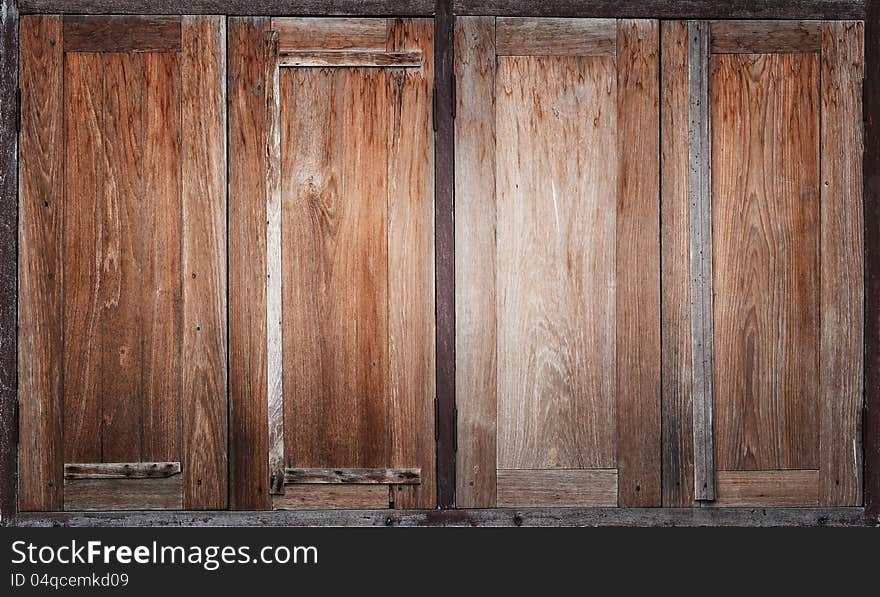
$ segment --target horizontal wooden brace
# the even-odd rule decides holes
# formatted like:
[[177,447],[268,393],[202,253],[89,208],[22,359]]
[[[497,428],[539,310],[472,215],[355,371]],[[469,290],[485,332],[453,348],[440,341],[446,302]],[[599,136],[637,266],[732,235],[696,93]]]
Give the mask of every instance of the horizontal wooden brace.
[[178,52],[181,47],[181,17],[117,16],[66,16],[63,23],[63,43],[65,52]]
[[434,11],[434,0],[155,0],[147,3],[142,0],[24,0],[19,2],[21,14],[125,14],[271,16],[281,15],[296,16],[345,16],[431,16]]
[[132,463],[64,463],[64,478],[69,480],[76,479],[114,479],[137,478],[166,478],[181,473],[181,462],[136,462]]
[[288,468],[285,472],[284,485],[295,484],[399,484],[412,485],[421,483],[421,468],[392,469],[380,468]]
[[738,21],[714,21],[710,23],[711,39],[711,52],[716,54],[737,53],[784,53],[817,52],[822,48],[822,23],[815,21],[770,21],[740,20]]
[[279,53],[278,66],[283,67],[354,67],[377,68],[420,68],[422,64],[422,55],[421,51],[403,52],[365,51],[296,51]]

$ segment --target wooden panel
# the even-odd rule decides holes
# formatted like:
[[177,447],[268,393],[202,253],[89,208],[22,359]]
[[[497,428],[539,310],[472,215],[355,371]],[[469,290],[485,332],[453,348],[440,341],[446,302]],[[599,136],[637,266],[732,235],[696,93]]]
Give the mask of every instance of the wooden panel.
[[306,50],[384,50],[386,46],[387,28],[387,20],[383,18],[272,18],[270,28],[278,32],[279,44],[279,51]]
[[[102,462],[131,462],[141,460],[142,428],[141,424],[143,355],[141,331],[144,317],[142,264],[146,261],[143,230],[145,218],[142,175],[144,134],[142,120],[143,56],[139,54],[111,54],[103,57],[104,85],[103,117],[104,147],[104,171],[101,213],[101,260],[98,275],[101,334],[101,430]],[[78,209],[78,204],[72,203],[69,209]],[[78,146],[69,151],[82,151]],[[80,174],[75,168],[70,175]]]
[[687,507],[693,504],[693,416],[692,405],[689,254],[688,148],[688,29],[686,21],[662,22],[661,139],[662,190],[661,195],[661,283],[662,456],[662,504],[666,507]]
[[495,115],[494,105],[495,49],[494,19],[489,17],[464,17],[456,20],[455,41],[457,117],[455,121],[456,243],[455,273],[456,277],[456,388],[458,415],[457,439],[456,504],[460,507],[490,507],[496,504],[496,417],[495,248]]
[[618,505],[618,474],[615,469],[569,470],[498,470],[498,507],[561,506],[559,507],[606,507]]
[[100,315],[100,271],[103,261],[101,237],[103,222],[101,200],[103,195],[104,159],[103,117],[104,111],[103,78],[103,60],[101,54],[70,54],[65,60],[65,103],[66,133],[64,241],[64,313],[63,380],[64,462],[98,462],[102,460],[101,347],[103,337]]
[[286,69],[281,73],[282,119],[282,160],[283,300],[285,305],[283,331],[285,407],[285,451],[288,467],[386,466],[390,447],[387,400],[387,186],[388,126],[391,119],[388,76],[383,70],[348,70]]
[[420,68],[423,64],[423,57],[421,52],[417,51],[404,52],[344,51],[322,52],[312,52],[299,51],[279,54],[279,66],[286,67],[333,67],[396,68]]
[[392,112],[388,168],[388,350],[389,418],[391,425],[391,466],[399,468],[420,467],[422,471],[420,484],[394,487],[396,508],[433,508],[436,504],[434,421],[435,372],[434,234],[432,101],[433,97],[433,21],[424,19],[416,20],[391,20],[387,48],[392,51],[421,50],[426,60],[421,71],[396,71],[391,76]]
[[383,469],[379,468],[367,469],[298,469],[288,468],[285,473],[284,484],[368,484],[417,485],[421,483],[421,469],[416,468],[402,469]]
[[[659,154],[659,26],[657,21],[637,20],[620,20],[618,28],[617,84],[618,92],[618,127],[617,146],[620,170],[617,178],[616,279],[612,287],[616,289],[617,461],[621,507],[660,506],[660,337]],[[599,390],[607,394],[611,385]],[[603,168],[609,168],[607,156]]]
[[864,258],[862,206],[862,171],[861,88],[863,72],[863,25],[859,23],[834,23],[824,25],[822,37],[821,95],[822,99],[821,163],[821,314],[819,402],[820,448],[820,505],[861,505],[862,485],[861,410],[863,391],[863,276]]
[[227,469],[226,446],[227,431],[226,326],[226,137],[225,20],[221,17],[187,17],[183,20],[181,63],[182,95],[182,138],[183,264],[183,342],[182,357],[185,364],[182,383],[184,455],[184,505],[190,509],[227,508]]
[[[615,388],[615,199],[618,187],[616,163],[608,158],[607,147],[617,147],[617,72],[613,58],[557,58],[499,57],[496,81],[497,185],[498,466],[502,468],[607,468],[615,466],[615,400],[610,388]],[[560,139],[578,140],[561,148]]]
[[285,494],[272,496],[272,504],[274,509],[388,509],[390,504],[389,497],[389,489],[387,485],[322,485],[316,486],[293,485],[285,487]]
[[712,58],[712,176],[715,307],[715,392],[717,464],[723,470],[776,469],[810,469],[818,467],[818,269],[819,213],[818,198],[818,60],[813,54],[781,55],[725,55]]
[[154,17],[138,16],[134,17],[112,16],[65,16],[64,21],[64,52],[105,52],[154,51],[175,52],[180,50],[181,38],[180,17]]
[[617,41],[617,28],[615,19],[522,18],[518,17],[497,18],[496,31],[496,43],[498,55],[506,55],[607,56],[615,56]]
[[736,20],[732,21],[711,21],[711,52],[721,54],[793,53],[818,51],[822,44],[822,23],[815,21],[749,21]]
[[64,479],[113,479],[136,478],[164,478],[181,474],[181,462],[135,462],[131,463],[64,463]]
[[104,479],[94,479],[64,480],[64,510],[69,511],[141,510],[179,509],[183,507],[183,475],[174,475],[166,478]]
[[763,507],[817,506],[818,500],[819,471],[813,470],[758,471],[719,471],[717,473],[717,496],[715,502],[708,502],[707,505],[719,507],[735,507],[740,506]]
[[63,276],[62,235],[64,212],[64,197],[56,195],[58,189],[64,189],[63,66],[61,19],[57,17],[22,17],[20,25],[21,122],[19,176],[18,336],[19,472],[19,510],[59,510],[62,506],[61,462],[63,457],[61,404],[62,346],[62,282]]
[[229,161],[229,258],[230,441],[230,506],[235,509],[269,509],[267,455],[268,451],[267,406],[267,317],[266,206],[268,170],[266,144],[268,136],[266,112],[265,77],[269,69],[262,41],[269,26],[268,19],[234,18],[229,20],[229,152],[236,158]]
[[143,258],[145,286],[152,291],[143,295],[145,323],[142,330],[143,354],[143,434],[142,459],[154,461],[180,460],[181,395],[182,277],[180,266],[181,213],[180,194],[180,65],[178,55],[171,53],[145,55],[143,110],[144,141],[143,183],[145,202],[145,222],[135,222],[136,226],[146,225],[146,244]]
[[[197,14],[260,15],[312,15],[316,14],[363,15],[388,14],[390,7],[389,0],[287,0],[192,0],[184,5],[177,0],[155,0],[149,3],[136,0],[23,0],[23,13],[79,13],[88,12],[110,14]],[[393,0],[394,13],[410,15],[432,15],[435,7],[434,0]],[[855,0],[847,0],[848,4]]]

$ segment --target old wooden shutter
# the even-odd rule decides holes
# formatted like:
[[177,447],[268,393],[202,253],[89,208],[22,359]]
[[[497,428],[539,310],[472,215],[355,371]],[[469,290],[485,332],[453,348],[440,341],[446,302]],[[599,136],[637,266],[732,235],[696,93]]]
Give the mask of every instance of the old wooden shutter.
[[225,508],[227,504],[226,458],[225,85],[225,19],[212,17],[152,18],[27,16],[21,19],[22,126],[20,152],[20,303],[21,510],[94,509]]

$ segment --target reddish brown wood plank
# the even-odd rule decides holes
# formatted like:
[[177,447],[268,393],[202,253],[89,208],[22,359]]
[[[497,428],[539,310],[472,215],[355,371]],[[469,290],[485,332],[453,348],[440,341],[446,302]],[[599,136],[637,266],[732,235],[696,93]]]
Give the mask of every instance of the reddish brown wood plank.
[[175,475],[165,478],[85,479],[64,480],[64,511],[154,510],[179,509],[183,508],[182,491],[182,475]]
[[770,53],[791,53],[816,52],[820,50],[822,43],[822,23],[815,21],[734,20],[733,20],[731,21],[711,21],[711,53],[742,53],[747,54]]
[[388,19],[380,18],[344,18],[283,17],[271,19],[271,28],[278,32],[280,52],[295,50],[383,50],[386,46]]
[[324,510],[329,509],[389,509],[389,489],[387,485],[321,485],[317,486],[299,485],[285,486],[285,494],[272,496],[272,505],[275,510],[292,509]]
[[146,51],[175,52],[180,50],[181,36],[180,17],[124,16],[64,16],[64,52],[117,52]]
[[503,17],[497,19],[495,44],[498,55],[524,56],[550,55],[585,56],[615,56],[617,41],[617,24],[615,19],[591,19]]
[[717,474],[717,499],[712,502],[706,502],[709,507],[801,507],[818,505],[819,471],[813,470],[740,471],[727,471],[719,470]]

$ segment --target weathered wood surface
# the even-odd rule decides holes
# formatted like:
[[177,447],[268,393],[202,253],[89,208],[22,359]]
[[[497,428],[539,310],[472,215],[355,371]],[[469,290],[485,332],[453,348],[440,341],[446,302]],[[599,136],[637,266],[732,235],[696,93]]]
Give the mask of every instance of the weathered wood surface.
[[[608,148],[617,147],[617,71],[613,57],[499,57],[496,78],[497,250],[498,468],[615,468],[616,429],[615,389],[615,217],[618,186],[617,164],[608,158]],[[579,140],[561,150],[560,139]]]
[[495,45],[494,19],[490,17],[463,17],[456,20],[455,34],[456,132],[455,185],[456,206],[455,231],[456,385],[457,405],[456,506],[465,508],[494,506],[496,499],[496,349],[495,212]]
[[64,52],[176,52],[180,50],[181,38],[180,17],[134,17],[112,16],[107,17],[93,16],[65,16],[63,26]]
[[541,470],[498,470],[497,475],[498,507],[558,506],[563,507],[606,507],[618,505],[618,471],[614,469],[560,469],[554,470],[545,469]]
[[405,52],[367,51],[293,51],[279,54],[278,65],[284,67],[308,67],[321,68],[332,67],[377,68],[420,68],[422,64],[422,53],[418,51]]
[[147,4],[140,0],[25,0],[20,3],[22,14],[82,14],[86,13],[103,14],[210,15],[266,16],[281,15],[397,15],[430,16],[434,11],[434,0],[189,0],[185,3],[178,0],[155,0]]
[[617,22],[613,19],[590,19],[536,18],[507,17],[496,19],[496,51],[498,55],[523,56],[551,55],[560,56],[614,56],[617,48]]
[[280,52],[311,50],[385,50],[388,31],[388,20],[375,18],[298,18],[283,17],[271,19],[271,29],[278,32]]
[[181,474],[181,462],[132,462],[126,463],[117,462],[113,463],[64,463],[64,479],[68,480],[81,479],[114,479],[137,478],[164,478]]
[[[62,356],[63,309],[62,305],[64,201],[55,191],[64,187],[64,97],[62,84],[64,72],[62,25],[59,17],[23,17],[20,24],[21,118],[19,175],[20,197],[15,195],[16,165],[15,144],[16,126],[14,110],[6,108],[15,102],[15,90],[7,94],[6,82],[17,88],[18,67],[7,62],[15,53],[8,28],[18,26],[11,13],[2,23],[3,49],[0,65],[2,98],[0,151],[4,152],[2,179],[2,238],[10,236],[9,243],[4,242],[3,283],[7,283],[6,267],[17,262],[11,255],[6,259],[6,248],[14,249],[16,236],[14,208],[18,204],[18,289],[15,283],[15,271],[7,278],[15,297],[3,293],[3,325],[13,336],[0,339],[5,353],[18,328],[18,359],[2,360],[3,405],[19,403],[19,420],[4,409],[2,417],[13,416],[9,424],[14,428],[20,424],[20,444],[4,446],[3,453],[16,467],[13,450],[18,453],[19,510],[60,510],[62,505]],[[18,303],[18,321],[8,321],[6,308]],[[13,392],[16,366],[18,370],[18,396],[6,396],[6,390]],[[13,472],[7,481],[15,480]]]
[[716,461],[719,470],[814,469],[818,467],[819,295],[819,137],[818,59],[814,54],[773,54],[769,55],[717,55],[712,59],[712,179],[714,270]]
[[709,507],[742,507],[746,506],[771,508],[780,507],[818,506],[819,472],[815,470],[736,471],[719,471],[717,473],[717,495],[715,501],[705,503]]
[[772,21],[736,20],[734,21],[712,21],[710,25],[711,52],[720,54],[799,53],[820,51],[822,44],[822,23],[815,21]]
[[421,483],[421,469],[417,468],[401,469],[366,468],[360,469],[351,469],[313,468],[309,469],[297,468],[289,468],[285,470],[284,484],[378,484],[417,485]]
[[693,426],[689,259],[690,251],[688,173],[688,24],[684,21],[662,22],[661,97],[661,167],[661,307],[662,431],[662,504],[666,507],[692,506],[694,499],[693,460]]
[[304,510],[361,509],[388,509],[390,504],[390,494],[388,485],[340,485],[292,485],[286,486],[284,495],[272,495],[272,507],[276,510]]
[[162,478],[129,478],[64,480],[64,510],[71,511],[151,510],[178,509],[183,508],[183,476],[178,474]]
[[820,480],[819,500],[820,505],[853,506],[862,504],[862,458],[861,425],[863,391],[864,251],[862,208],[862,95],[864,29],[862,23],[826,23],[822,30],[821,101],[821,245],[820,268],[821,292],[819,407],[819,458]]
[[[659,80],[659,22],[644,20],[622,20],[618,22],[617,63],[617,110],[616,243],[616,269],[610,289],[616,301],[612,332],[616,337],[616,385],[595,387],[592,391],[607,395],[610,388],[616,387],[616,457],[619,476],[619,506],[659,506],[661,502],[660,388],[660,274],[659,185],[660,181]],[[595,174],[604,177],[615,166],[608,163],[607,146],[599,144],[596,151],[606,148],[604,162],[595,162]],[[585,354],[602,349],[604,337],[594,337]],[[600,236],[595,239],[596,244],[611,243]],[[615,360],[604,363],[614,371]],[[607,291],[599,285],[601,295]]]

